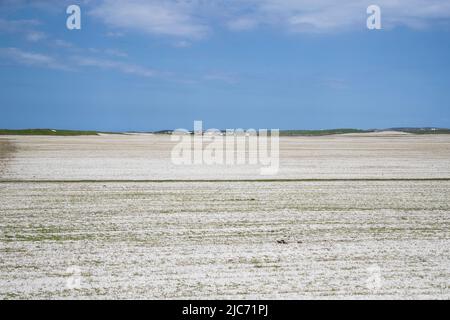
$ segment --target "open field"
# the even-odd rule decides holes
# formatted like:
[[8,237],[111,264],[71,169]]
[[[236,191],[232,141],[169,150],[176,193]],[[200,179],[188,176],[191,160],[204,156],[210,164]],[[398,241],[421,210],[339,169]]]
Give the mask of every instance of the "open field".
[[[135,134],[131,135],[111,135],[64,137],[54,136],[8,136],[0,137],[0,141],[8,141],[9,147],[16,150],[8,156],[8,165],[0,178],[2,180],[150,180],[173,179],[261,179],[260,165],[222,166],[177,166],[171,163],[171,150],[176,143],[170,141],[170,135]],[[272,179],[358,179],[379,178],[383,179],[414,178],[450,178],[450,135],[418,135],[391,132],[383,133],[350,134],[321,137],[280,137],[280,169],[277,175],[265,177]]]
[[[253,166],[229,167],[177,167],[170,163],[170,150],[173,145],[168,136],[150,135],[109,135],[74,137],[5,136],[0,139],[0,298],[236,298],[425,298],[450,299],[450,135],[424,135],[393,134],[354,134],[323,137],[282,137],[280,171],[276,176],[261,177]],[[72,288],[69,284],[74,278],[73,270],[79,270],[80,287]]]

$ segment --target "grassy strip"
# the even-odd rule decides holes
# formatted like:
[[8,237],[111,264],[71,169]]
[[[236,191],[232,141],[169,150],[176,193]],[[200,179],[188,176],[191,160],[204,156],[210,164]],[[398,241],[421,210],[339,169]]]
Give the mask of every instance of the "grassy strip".
[[362,133],[372,132],[374,131],[370,130],[348,129],[343,128],[345,129],[339,129],[317,130],[281,130],[280,132],[280,136],[317,136],[332,135],[336,134],[357,133]]
[[392,130],[402,132],[416,134],[450,134],[450,129],[442,128],[398,128]]

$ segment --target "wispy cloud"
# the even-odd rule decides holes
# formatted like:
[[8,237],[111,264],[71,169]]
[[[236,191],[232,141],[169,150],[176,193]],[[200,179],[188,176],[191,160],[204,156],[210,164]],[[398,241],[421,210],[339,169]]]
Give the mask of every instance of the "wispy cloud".
[[237,31],[251,30],[256,28],[257,27],[259,23],[257,19],[253,17],[247,17],[243,16],[245,17],[239,17],[235,19],[233,19],[227,22],[227,26],[230,30]]
[[34,52],[30,52],[24,51],[17,48],[12,47],[8,48],[0,48],[0,56],[4,58],[19,64],[24,65],[38,67],[42,67],[52,69],[60,70],[64,70],[68,71],[73,69],[72,68],[53,57],[49,55]]
[[74,45],[71,43],[67,41],[59,39],[57,39],[53,41],[53,45],[58,46],[56,47],[67,48],[74,48]]
[[29,41],[33,42],[37,42],[46,38],[47,38],[47,35],[45,33],[38,31],[31,31],[26,34],[26,39]]
[[158,73],[154,70],[138,65],[121,62],[113,60],[101,59],[97,58],[85,57],[77,57],[73,57],[72,59],[76,64],[77,66],[84,67],[92,67],[109,70],[113,70],[128,74],[131,74],[143,77],[153,77]]
[[35,19],[25,20],[27,19],[19,20],[8,20],[0,18],[0,33],[20,34],[24,36],[27,41],[36,42],[47,38],[47,34],[43,32],[38,30],[38,27],[41,26],[41,22]]
[[125,52],[121,50],[108,48],[106,49],[100,48],[96,48],[92,47],[87,49],[88,52],[94,54],[104,54],[110,56],[124,58],[124,57],[128,57],[128,54]]
[[[382,13],[383,26],[388,29],[400,26],[404,26],[412,28],[424,28],[439,25],[443,20],[450,21],[450,0],[380,0],[376,1],[370,0],[343,0],[339,1],[329,0],[237,0],[237,7],[252,3],[242,15],[238,13],[231,18],[228,23],[232,30],[246,30],[247,24],[251,29],[256,25],[273,27],[292,32],[306,33],[311,32],[332,32],[356,30],[365,28],[365,20],[367,19],[366,8],[370,5],[375,3],[381,7]],[[247,20],[249,15],[251,19]]]
[[[234,32],[239,32],[264,28],[269,28],[283,32],[304,33],[329,33],[359,30],[364,30],[367,17],[366,8],[375,2],[382,9],[382,25],[385,30],[401,26],[416,29],[444,26],[448,28],[450,24],[450,0],[339,0],[235,0],[231,1],[219,0],[215,1],[195,0],[105,0],[93,1],[85,0],[80,2],[83,12],[109,26],[109,30],[104,33],[108,37],[121,37],[132,32],[170,38],[170,43],[177,47],[184,47],[195,40],[202,39],[211,34],[216,29],[226,28]],[[0,18],[0,33],[21,33],[27,40],[35,42],[48,38],[44,32],[38,30],[40,22],[36,20],[5,20]],[[20,0],[0,0],[0,7],[12,7],[21,8],[30,7],[42,10],[61,12],[61,8],[70,3],[70,0],[38,0],[34,1]]]
[[96,17],[103,20],[107,24],[114,28],[118,28],[135,30],[154,35],[161,35],[190,38],[201,38],[207,34],[208,28],[194,18],[193,6],[187,1],[174,1],[132,0],[128,1],[110,0],[105,0],[100,4],[92,9],[91,14]]
[[130,74],[142,77],[153,77],[158,74],[155,70],[135,64],[127,63],[119,61],[99,58],[76,56],[70,56],[63,59],[59,57],[35,52],[25,51],[18,48],[10,47],[8,48],[0,48],[0,57],[5,61],[9,61],[21,65],[67,71],[74,71],[89,67],[115,71],[127,74]]
[[28,31],[33,28],[35,28],[41,24],[40,20],[32,19],[11,20],[1,19],[0,17],[0,31],[3,32],[11,32],[11,33]]
[[92,0],[79,0],[75,1],[71,0],[0,0],[0,10],[3,12],[13,12],[21,10],[25,8],[29,9],[38,10],[43,10],[50,13],[59,14],[61,13],[61,8],[66,8],[67,6],[75,3],[83,7],[93,2]]
[[188,41],[184,40],[181,40],[173,42],[173,46],[177,48],[186,48],[190,46],[192,44]]
[[109,48],[104,50],[105,54],[112,56],[119,57],[127,57],[128,55],[127,53],[121,50],[115,49],[111,49]]
[[[290,32],[306,33],[311,32],[337,32],[364,29],[367,16],[366,10],[369,5],[373,4],[374,0],[244,0],[226,1],[176,0],[157,1],[151,0],[146,1],[140,0],[121,1],[117,0],[105,0],[98,5],[93,5],[92,14],[102,20],[108,25],[119,30],[125,29],[136,30],[153,35],[157,35],[197,39],[202,38],[217,27],[223,25],[233,31],[252,30],[263,27],[269,27]],[[388,29],[403,26],[411,28],[424,28],[441,25],[443,21],[450,23],[450,0],[377,0],[375,3],[381,7],[382,11],[383,26]]]
[[119,38],[124,36],[125,34],[122,32],[118,32],[110,31],[106,33],[107,38],[108,37],[115,38]]

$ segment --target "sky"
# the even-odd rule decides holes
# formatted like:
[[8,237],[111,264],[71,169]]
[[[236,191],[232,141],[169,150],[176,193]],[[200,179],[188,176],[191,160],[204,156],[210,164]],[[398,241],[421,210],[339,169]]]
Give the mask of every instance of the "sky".
[[[181,128],[192,129],[194,120],[202,120],[204,128],[306,129],[420,127],[450,127],[450,0],[215,0],[149,0],[49,1],[0,0],[0,128],[44,128],[111,131],[150,131]],[[66,27],[67,7],[73,3],[81,7],[81,30],[70,30]],[[377,4],[381,10],[381,30],[369,30],[366,25],[367,6]]]

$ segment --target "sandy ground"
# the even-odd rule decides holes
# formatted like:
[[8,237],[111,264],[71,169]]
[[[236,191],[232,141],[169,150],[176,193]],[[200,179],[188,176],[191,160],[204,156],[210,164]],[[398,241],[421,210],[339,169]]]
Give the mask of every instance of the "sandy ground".
[[[441,178],[450,178],[450,136],[422,136],[389,134],[385,135],[282,138],[280,174],[273,178],[311,179],[315,181],[138,182],[117,180],[260,178],[255,168],[175,167],[169,161],[171,143],[166,136],[33,137],[0,137],[0,298],[222,298],[358,298],[419,298],[450,299],[450,181]],[[323,178],[360,179],[328,181]],[[405,178],[430,180],[400,180]],[[375,181],[366,178],[386,179]]]
[[[211,166],[201,165],[179,166],[172,164],[170,156],[172,148],[176,143],[170,141],[170,137],[165,135],[106,135],[104,136],[70,137],[57,137],[19,136],[6,138],[17,149],[0,179],[7,180],[124,180],[183,179],[260,179],[260,165],[228,166]],[[359,136],[351,135],[340,135],[321,137],[282,137],[280,143],[280,168],[278,174],[269,178],[305,179],[330,178],[450,178],[450,135],[434,135],[376,134]]]

